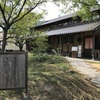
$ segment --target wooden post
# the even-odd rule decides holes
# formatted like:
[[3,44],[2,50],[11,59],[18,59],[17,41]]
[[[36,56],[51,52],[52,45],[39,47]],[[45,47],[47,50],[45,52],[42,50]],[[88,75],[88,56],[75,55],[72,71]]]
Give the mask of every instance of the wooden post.
[[62,42],[61,37],[61,35],[59,35],[60,41],[60,48],[59,46],[60,53],[61,55],[62,44],[61,40]]
[[93,42],[92,55],[92,60],[96,59],[95,58],[95,34],[93,30]]
[[68,34],[68,41],[67,46],[68,52],[67,56],[69,57],[69,42],[70,44],[69,40],[70,42],[69,36]]
[[84,33],[82,33],[82,51],[81,54],[83,59],[84,55],[83,57],[84,50],[84,43],[85,45],[84,40]]
[[68,58],[69,56],[69,42],[67,43],[68,53]]

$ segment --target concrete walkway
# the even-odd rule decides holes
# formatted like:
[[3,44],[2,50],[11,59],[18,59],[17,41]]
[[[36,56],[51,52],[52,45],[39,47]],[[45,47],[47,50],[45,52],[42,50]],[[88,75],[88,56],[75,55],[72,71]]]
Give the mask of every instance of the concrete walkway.
[[86,63],[84,59],[72,58],[66,57],[72,66],[75,68],[81,73],[88,76],[88,77],[92,79],[90,80],[97,85],[99,88],[100,86],[100,71],[98,71],[98,72],[94,69],[87,63]]

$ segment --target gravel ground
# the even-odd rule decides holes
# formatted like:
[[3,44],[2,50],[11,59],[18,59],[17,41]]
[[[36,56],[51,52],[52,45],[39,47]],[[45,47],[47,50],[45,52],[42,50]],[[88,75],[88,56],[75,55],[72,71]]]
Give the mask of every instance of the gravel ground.
[[[87,75],[90,79],[91,77],[91,80],[96,86],[100,87],[100,71],[96,71],[96,69],[93,69],[91,65],[88,63],[87,63],[85,59],[72,58],[66,57],[72,66],[82,74]],[[90,61],[91,61],[91,60],[90,59]],[[92,60],[92,62],[93,62],[93,61]]]

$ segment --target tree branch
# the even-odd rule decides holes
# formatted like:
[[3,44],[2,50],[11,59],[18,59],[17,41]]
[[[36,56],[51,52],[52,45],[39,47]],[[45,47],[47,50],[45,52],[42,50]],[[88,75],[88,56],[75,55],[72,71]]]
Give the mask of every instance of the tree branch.
[[8,41],[6,42],[12,43],[19,47],[19,45],[17,44],[15,44],[17,43],[12,41]]
[[23,15],[19,18],[18,19],[16,18],[17,19],[12,22],[15,23],[20,20],[28,14],[40,4],[44,2],[40,0],[39,0],[34,7],[33,7],[29,10]]
[[6,38],[6,40],[10,38],[13,38],[18,39],[16,38],[26,40],[27,38],[15,36],[10,36]]
[[26,41],[20,42],[21,41],[16,41],[18,42],[17,44],[15,40],[15,42],[13,41],[9,41],[11,40],[7,41],[7,42],[12,43],[19,47],[20,45],[24,46],[26,43]]
[[1,24],[0,26],[3,30],[4,28]]
[[18,0],[18,1],[14,7],[12,8],[15,9],[20,2],[22,0]]
[[26,44],[26,40],[25,42],[24,40],[23,45]]
[[5,0],[4,4],[4,8],[3,8],[5,12],[6,3],[6,0]]
[[89,6],[93,6],[91,4],[87,4],[86,2],[80,1],[79,3]]
[[[12,0],[11,3],[12,1],[12,8],[8,18],[8,20],[9,22],[11,17],[12,19],[13,15],[12,14],[14,9],[15,9],[20,2],[22,0],[18,0],[18,1],[15,5],[14,7]],[[15,16],[17,13],[14,13]]]
[[24,0],[22,6],[19,11],[17,15],[15,15],[17,16],[13,18],[11,23],[12,23],[18,18],[22,11],[25,4],[27,0]]
[[5,12],[0,3],[0,10],[2,14],[2,16],[6,24],[7,24],[7,22],[4,12]]
[[11,10],[9,14],[8,13],[8,17],[7,21],[9,22],[13,12],[13,7],[14,9],[13,5],[14,7],[13,2],[12,0],[11,2],[12,6],[11,4]]

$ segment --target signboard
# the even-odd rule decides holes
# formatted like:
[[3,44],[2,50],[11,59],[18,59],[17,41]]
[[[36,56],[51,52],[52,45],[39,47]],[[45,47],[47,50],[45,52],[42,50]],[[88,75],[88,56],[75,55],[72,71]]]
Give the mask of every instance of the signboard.
[[74,46],[72,47],[72,51],[78,51],[78,47]]
[[26,90],[27,86],[27,53],[0,53],[0,90],[9,89],[7,90],[12,89],[23,89],[25,88]]

